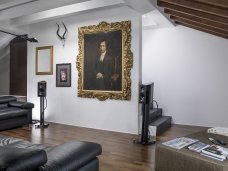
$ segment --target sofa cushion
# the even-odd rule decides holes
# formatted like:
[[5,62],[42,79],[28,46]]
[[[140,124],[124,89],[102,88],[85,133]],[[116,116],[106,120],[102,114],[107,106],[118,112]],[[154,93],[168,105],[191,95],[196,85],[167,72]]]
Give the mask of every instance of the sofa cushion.
[[0,147],[0,170],[13,171],[24,171],[33,170],[46,163],[47,161],[47,156],[45,151],[43,150],[33,150],[29,149],[15,148],[4,146],[5,147]]
[[16,97],[12,96],[0,96],[0,104],[7,103],[11,101],[15,101],[18,99]]
[[16,107],[24,109],[30,109],[34,108],[34,104],[33,103],[25,102],[15,101],[11,101],[10,103],[9,101],[9,106],[12,107]]
[[48,159],[47,163],[43,166],[42,167],[43,170],[60,171],[65,170],[72,171],[80,169],[82,167],[96,158],[96,156],[101,154],[102,149],[100,144],[98,144],[90,142],[70,141],[61,145],[51,148],[53,149],[46,150]]
[[28,114],[28,110],[24,109],[17,108],[13,107],[10,107],[6,108],[0,109],[0,120],[2,120],[18,117],[23,116]]
[[[6,147],[19,150],[19,151],[25,149],[33,151],[34,150],[42,150],[46,151],[47,158],[47,162],[33,171],[41,171],[77,171],[75,170],[82,171],[99,171],[99,164],[98,159],[96,156],[101,154],[101,145],[96,143],[89,142],[85,142],[71,141],[54,147],[46,145],[40,144],[34,144],[28,141],[11,137],[6,136],[4,135],[0,135],[0,146],[5,146],[1,148]],[[33,169],[26,169],[28,164],[24,163],[26,164],[20,171],[31,170]],[[2,154],[0,150],[0,166],[5,164],[1,160]],[[18,163],[12,165],[14,166],[19,163],[19,169],[21,166],[21,161],[16,162]],[[36,160],[40,159],[35,159],[31,156],[30,156],[32,160]],[[25,161],[29,159],[29,156]],[[12,161],[8,161],[8,162],[14,162]],[[17,171],[13,170],[11,171]],[[30,162],[32,161],[27,161]],[[1,166],[0,169],[1,171]]]
[[31,149],[35,149],[44,150],[46,151],[51,149],[52,147],[47,145],[41,144],[34,144],[28,141],[22,140],[17,141],[13,142],[8,145],[10,147],[20,148]]
[[0,109],[8,107],[8,103],[2,103],[4,104],[0,104]]

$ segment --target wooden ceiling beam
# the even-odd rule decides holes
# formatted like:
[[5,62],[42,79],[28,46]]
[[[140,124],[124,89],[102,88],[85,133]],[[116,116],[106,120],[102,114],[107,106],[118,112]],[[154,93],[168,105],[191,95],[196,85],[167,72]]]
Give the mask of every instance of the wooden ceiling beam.
[[220,36],[226,38],[228,38],[228,31],[221,30],[217,28],[211,27],[211,26],[200,23],[190,20],[178,17],[172,16],[169,17],[174,20],[176,24],[181,24],[187,26],[191,26],[191,28],[200,29],[202,30],[200,31],[205,31],[212,34],[212,33]]
[[158,4],[159,2],[163,2],[171,4],[182,7],[203,12],[206,13],[219,16],[226,18],[228,18],[228,10],[226,9],[219,8],[215,6],[205,4],[192,1],[188,0],[158,0]]
[[192,15],[197,16],[204,18],[209,18],[207,19],[213,20],[222,24],[227,25],[228,25],[228,18],[223,17],[219,17],[219,16],[207,13],[194,9],[192,9],[185,7],[177,5],[176,5],[169,3],[158,0],[158,2],[157,0],[158,6],[163,7],[167,9],[173,10],[176,11],[183,13]]
[[199,23],[203,23],[203,24],[211,26],[225,31],[228,31],[228,25],[225,25],[216,21],[215,21],[205,18],[193,15],[187,14],[181,12],[168,9],[164,9],[164,11],[165,13],[170,15],[173,16],[183,18],[185,18],[189,20],[198,22]]
[[228,1],[226,0],[192,0],[194,1],[206,4],[215,6],[224,8],[228,9]]
[[198,30],[204,32],[218,36],[224,38],[228,39],[228,35],[224,35],[210,30],[205,29],[205,28],[189,24],[190,23],[185,23],[176,21],[174,22],[178,25],[183,25],[183,26]]

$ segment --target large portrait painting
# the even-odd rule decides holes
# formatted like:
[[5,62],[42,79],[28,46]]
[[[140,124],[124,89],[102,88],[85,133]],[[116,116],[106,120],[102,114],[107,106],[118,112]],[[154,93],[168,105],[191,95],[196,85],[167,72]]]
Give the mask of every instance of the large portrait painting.
[[77,57],[77,63],[76,63],[78,71],[78,97],[94,98],[98,98],[100,100],[113,99],[130,100],[131,96],[131,82],[130,73],[133,63],[133,55],[131,51],[131,21],[123,21],[112,23],[102,22],[97,25],[92,25],[78,28],[79,34],[79,53]]

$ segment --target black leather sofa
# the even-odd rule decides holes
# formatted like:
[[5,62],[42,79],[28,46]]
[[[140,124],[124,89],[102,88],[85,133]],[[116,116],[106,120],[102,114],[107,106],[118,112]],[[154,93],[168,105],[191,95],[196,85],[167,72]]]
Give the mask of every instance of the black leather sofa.
[[22,126],[26,124],[28,124],[32,122],[32,108],[34,108],[34,104],[26,102],[23,102],[17,101],[17,98],[13,96],[0,96],[0,131],[17,127]]
[[45,145],[39,144],[33,144],[27,141],[11,137],[3,136],[5,135],[0,135],[0,171],[99,171],[99,161],[97,156],[101,154],[102,149],[100,144],[90,142],[86,142],[72,141],[53,147]]

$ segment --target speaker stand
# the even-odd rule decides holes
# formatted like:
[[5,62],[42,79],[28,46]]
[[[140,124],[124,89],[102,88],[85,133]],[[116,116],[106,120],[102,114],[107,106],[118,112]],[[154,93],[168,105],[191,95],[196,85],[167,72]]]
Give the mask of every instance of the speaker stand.
[[40,124],[36,124],[35,127],[36,128],[46,128],[50,125],[49,124],[44,122],[44,109],[45,111],[44,106],[44,97],[40,97]]
[[151,140],[145,141],[145,142],[138,139],[137,139],[132,142],[136,144],[147,145],[152,145],[156,143],[156,141],[155,140]]
[[42,128],[46,128],[50,125],[48,123],[40,124],[42,123],[35,125],[35,128],[39,128],[37,129]]
[[149,113],[150,107],[149,109],[149,104],[142,104],[142,113],[143,117],[142,119],[142,123],[141,138],[133,141],[133,143],[135,143],[145,145],[151,145],[156,143],[156,141],[154,140],[150,140],[149,133]]

